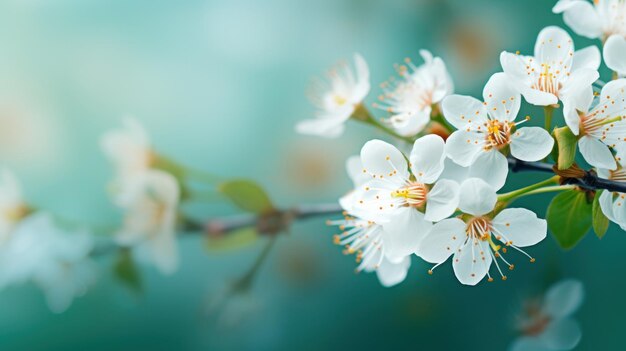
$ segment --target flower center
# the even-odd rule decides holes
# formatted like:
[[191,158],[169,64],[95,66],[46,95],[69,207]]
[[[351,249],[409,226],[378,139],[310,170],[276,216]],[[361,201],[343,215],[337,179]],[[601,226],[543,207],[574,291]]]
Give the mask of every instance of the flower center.
[[551,66],[546,63],[541,63],[541,71],[537,80],[533,85],[532,88],[558,96],[558,93],[563,85],[559,81],[557,76],[560,72],[558,70],[554,72],[551,71]]
[[347,101],[348,100],[344,97],[339,95],[335,95],[333,96],[333,100],[336,104],[336,105],[340,106],[344,105]]
[[602,109],[596,109],[595,111],[589,114],[579,113],[580,125],[580,134],[593,136],[604,141],[607,137],[607,133],[616,126],[616,123],[621,121],[625,118],[621,116],[610,117],[606,117],[600,116],[600,112],[605,111]]
[[401,198],[405,200],[406,204],[412,207],[419,207],[423,205],[426,201],[428,190],[425,184],[417,182],[413,182],[408,185],[407,186],[392,192],[391,196],[395,198]]
[[510,143],[511,130],[514,124],[507,122],[501,122],[497,120],[491,120],[484,124],[487,130],[486,137],[486,142],[485,149],[488,150],[492,148],[500,149],[504,147]]
[[29,210],[25,205],[20,205],[10,208],[6,209],[2,214],[2,217],[6,220],[10,222],[15,223],[19,221],[23,218],[27,216],[30,211]]
[[484,217],[475,217],[466,222],[466,234],[471,238],[475,238],[484,241],[486,241],[490,239],[491,232],[493,228],[492,226],[491,219]]

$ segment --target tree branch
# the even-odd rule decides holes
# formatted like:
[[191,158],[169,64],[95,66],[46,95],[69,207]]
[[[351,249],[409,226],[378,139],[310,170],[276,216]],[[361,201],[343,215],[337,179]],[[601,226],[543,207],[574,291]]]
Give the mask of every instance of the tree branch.
[[[575,185],[587,190],[607,190],[613,192],[619,192],[626,193],[626,182],[619,182],[601,178],[592,170],[585,171],[581,170],[582,177],[563,177],[564,184],[568,184]],[[512,172],[533,171],[555,174],[559,175],[552,164],[541,162],[528,162],[509,157],[508,160],[509,167]]]

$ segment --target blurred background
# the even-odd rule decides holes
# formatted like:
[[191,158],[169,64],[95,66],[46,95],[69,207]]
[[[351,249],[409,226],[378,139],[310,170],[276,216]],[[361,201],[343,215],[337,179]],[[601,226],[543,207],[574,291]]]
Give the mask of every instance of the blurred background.
[[[0,3],[0,142],[2,166],[13,169],[22,180],[27,201],[69,220],[93,226],[116,226],[121,216],[107,198],[106,185],[113,172],[99,149],[100,134],[121,124],[122,117],[131,114],[145,125],[157,150],[181,162],[227,177],[249,177],[261,182],[281,206],[334,201],[351,187],[343,163],[377,132],[352,123],[343,138],[328,141],[294,134],[294,124],[314,113],[304,93],[310,81],[340,59],[359,51],[371,65],[372,89],[368,103],[379,94],[378,84],[394,73],[392,65],[409,56],[419,63],[418,51],[425,47],[446,61],[458,93],[479,96],[489,75],[500,70],[499,53],[503,50],[531,53],[539,29],[552,24],[564,26],[561,17],[550,12],[555,1],[419,0],[265,0],[126,1],[122,0],[5,0]],[[578,349],[620,349],[625,282],[617,278],[623,274],[626,236],[614,225],[600,242],[592,233],[570,252],[562,252],[551,237],[528,251],[538,259],[532,266],[522,255],[512,256],[517,268],[507,280],[470,288],[458,284],[448,263],[431,276],[425,274],[429,266],[415,258],[407,281],[391,289],[382,288],[373,274],[354,274],[354,258],[345,256],[331,241],[336,229],[327,227],[323,218],[297,223],[289,235],[280,237],[248,293],[230,294],[226,286],[248,270],[264,246],[264,238],[238,250],[210,251],[199,235],[181,238],[181,269],[171,277],[163,277],[152,268],[142,268],[143,292],[131,292],[116,281],[111,272],[112,257],[100,257],[98,283],[61,315],[50,313],[39,290],[29,285],[0,291],[0,347],[4,350],[161,350],[248,349],[252,350],[385,348],[471,350],[505,350],[517,334],[514,323],[524,300],[541,293],[548,285],[564,277],[580,279],[586,287],[586,301],[577,316],[584,334]],[[197,202],[184,209],[194,217],[206,219],[238,212],[224,201]],[[550,197],[534,196],[518,202],[543,216]],[[543,179],[541,174],[510,175],[509,189]],[[524,107],[536,125],[542,122],[542,110]],[[577,48],[598,43],[574,36]]]

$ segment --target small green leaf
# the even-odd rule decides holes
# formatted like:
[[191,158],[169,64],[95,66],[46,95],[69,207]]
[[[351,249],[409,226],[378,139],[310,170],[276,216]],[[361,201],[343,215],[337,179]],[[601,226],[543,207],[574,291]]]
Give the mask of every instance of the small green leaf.
[[602,191],[597,191],[594,198],[592,206],[593,229],[598,238],[602,238],[605,235],[609,225],[609,220],[602,211],[599,203],[599,199]]
[[558,149],[558,158],[557,162],[559,170],[564,170],[570,168],[574,162],[576,154],[577,141],[577,137],[572,133],[569,127],[562,127],[560,128],[556,128],[553,133]]
[[113,268],[113,271],[117,279],[118,279],[127,287],[131,290],[137,293],[141,293],[143,290],[143,285],[140,273],[135,264],[134,260],[133,260],[131,251],[127,249],[121,249]]
[[209,237],[207,244],[207,249],[211,251],[226,251],[240,248],[251,245],[253,243],[258,239],[259,235],[254,227],[246,227],[244,228],[238,229],[224,234],[217,237]]
[[561,193],[554,197],[547,209],[547,215],[548,227],[561,247],[565,249],[569,249],[575,246],[584,236],[590,229],[592,225],[592,204],[587,201],[586,193],[578,190],[569,190]]
[[219,187],[218,190],[223,194],[236,206],[245,211],[257,214],[262,214],[274,210],[274,207],[269,197],[263,188],[255,182],[248,180],[243,179],[239,180],[233,180],[222,183]]

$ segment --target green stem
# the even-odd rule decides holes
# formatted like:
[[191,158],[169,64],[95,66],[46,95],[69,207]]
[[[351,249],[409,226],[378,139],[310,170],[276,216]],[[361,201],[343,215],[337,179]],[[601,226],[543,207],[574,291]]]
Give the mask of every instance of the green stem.
[[538,193],[534,191],[540,190],[554,184],[558,184],[559,176],[554,176],[552,177],[532,185],[519,189],[504,194],[498,195],[498,201],[508,203],[519,197],[533,193]]
[[249,271],[236,282],[235,287],[241,289],[249,289],[251,286],[259,270],[267,258],[275,243],[278,236],[276,235],[272,235],[266,245],[263,250],[254,262]]
[[375,118],[363,104],[360,104],[355,110],[351,118],[364,123],[369,124],[391,136],[411,144],[416,140],[413,138],[400,135],[393,130],[382,123]]
[[545,123],[545,128],[548,133],[551,133],[552,118],[553,114],[554,108],[553,106],[546,106],[544,107]]

